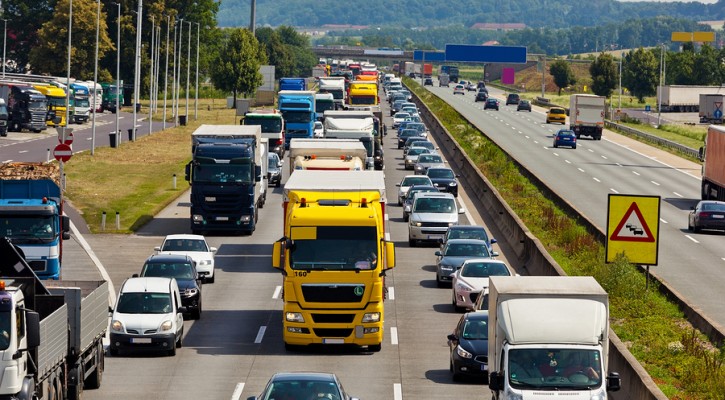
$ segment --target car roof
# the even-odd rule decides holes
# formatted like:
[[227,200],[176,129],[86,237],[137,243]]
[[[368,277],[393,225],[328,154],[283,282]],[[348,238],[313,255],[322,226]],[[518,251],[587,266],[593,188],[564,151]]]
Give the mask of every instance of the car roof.
[[485,262],[486,263],[493,263],[505,265],[507,269],[511,274],[511,270],[506,263],[500,260],[495,259],[491,258],[469,258],[471,259],[466,259],[463,263],[464,265],[470,263],[477,263],[475,262],[481,263]]
[[452,171],[452,169],[447,167],[431,167],[427,169],[426,174],[428,171],[435,170],[448,170]]
[[479,311],[474,311],[465,313],[462,317],[463,318],[467,320],[476,320],[478,321],[483,320],[487,320],[489,319],[488,310],[477,310]]
[[308,380],[312,380],[336,382],[335,375],[331,373],[305,372],[282,372],[274,374],[271,380],[278,382],[285,381]]
[[485,232],[485,227],[477,225],[456,225],[449,228],[449,232],[451,230],[484,230]]
[[[186,239],[205,240],[205,237],[201,235],[187,234],[170,234],[172,235],[167,235],[164,240],[182,239]],[[276,156],[276,153],[269,153],[269,155],[275,154]]]
[[449,239],[446,243],[447,245],[454,244],[479,244],[488,247],[488,243],[486,241],[477,239]]
[[121,289],[121,293],[132,292],[146,292],[169,293],[172,278],[162,277],[133,277],[127,279],[124,283]]
[[567,129],[562,129],[558,131],[557,130],[557,134],[563,134],[574,135],[575,133],[574,131]]
[[146,263],[151,262],[186,262],[193,263],[193,259],[187,255],[183,254],[167,254],[164,253],[160,254],[156,254],[152,255],[147,258]]
[[432,192],[424,192],[426,193],[421,193],[418,195],[416,195],[416,197],[421,198],[447,198],[454,199],[454,198],[453,194],[449,193],[445,193],[439,192],[438,193]]

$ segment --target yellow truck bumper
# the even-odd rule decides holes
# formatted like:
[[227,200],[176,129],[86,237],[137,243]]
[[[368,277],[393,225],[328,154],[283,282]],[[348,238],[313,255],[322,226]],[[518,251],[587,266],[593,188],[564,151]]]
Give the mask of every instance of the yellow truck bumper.
[[[287,345],[332,344],[352,344],[362,346],[373,346],[382,344],[384,332],[384,325],[382,307],[371,306],[364,310],[302,310],[296,302],[286,305],[283,314],[283,340]],[[376,313],[380,312],[380,321],[362,323],[363,316],[367,313]],[[291,322],[286,320],[285,316],[290,313],[301,313],[305,322]],[[343,319],[351,320],[350,323],[335,322]]]

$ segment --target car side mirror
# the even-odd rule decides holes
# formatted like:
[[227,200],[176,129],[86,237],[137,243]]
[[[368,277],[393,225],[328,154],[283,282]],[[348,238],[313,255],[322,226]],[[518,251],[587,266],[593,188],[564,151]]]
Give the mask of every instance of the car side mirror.
[[434,253],[436,256],[440,256],[438,257],[442,256],[442,255],[441,251],[437,251]]
[[159,252],[161,251],[161,247],[160,246],[156,246],[155,248],[154,246],[154,251]]
[[696,207],[697,206],[692,206],[690,209],[694,211]]
[[466,212],[464,207],[462,207],[458,210],[458,214],[464,214]]
[[178,314],[179,313],[183,313],[182,314],[187,312],[188,310],[186,306],[182,306],[177,309]]
[[500,373],[496,372],[491,372],[490,376],[489,377],[489,387],[491,391],[498,391],[503,390],[504,386],[504,376],[498,374]]
[[447,339],[450,341],[458,341],[458,337],[454,334],[449,334],[448,336],[447,334]]
[[215,253],[218,251],[218,248],[214,247],[210,247],[210,252]]
[[139,277],[139,274],[135,273],[131,275],[133,276],[132,277],[136,278]]
[[491,238],[490,241],[491,244],[497,243],[497,240],[495,238]]
[[492,251],[491,254],[493,257],[498,257],[499,255],[499,253],[495,251]]

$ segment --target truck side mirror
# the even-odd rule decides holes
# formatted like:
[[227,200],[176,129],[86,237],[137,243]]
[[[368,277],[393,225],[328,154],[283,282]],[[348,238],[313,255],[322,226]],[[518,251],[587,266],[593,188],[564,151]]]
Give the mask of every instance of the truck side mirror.
[[496,372],[491,372],[490,376],[489,377],[489,388],[493,391],[498,391],[503,390],[504,386],[504,377],[498,374],[500,373]]
[[282,248],[280,240],[273,243],[272,265],[273,267],[278,269],[281,268],[281,254]]
[[186,181],[190,181],[191,163],[190,161],[185,167],[185,179]]
[[261,173],[261,166],[255,166],[255,180],[256,182],[260,182],[262,178]]
[[62,232],[62,236],[61,234],[63,240],[69,240],[70,238],[70,220],[69,216],[61,216],[61,221],[62,229],[61,227]]
[[32,349],[37,348],[40,344],[40,326],[39,328],[40,318],[37,312],[30,311],[26,311],[25,313],[27,336],[27,345],[28,349]]
[[619,391],[621,387],[621,380],[620,376],[618,372],[610,372],[607,377],[606,380],[606,389],[608,392],[612,392]]
[[704,161],[704,147],[700,147],[698,150],[698,158],[700,161]]

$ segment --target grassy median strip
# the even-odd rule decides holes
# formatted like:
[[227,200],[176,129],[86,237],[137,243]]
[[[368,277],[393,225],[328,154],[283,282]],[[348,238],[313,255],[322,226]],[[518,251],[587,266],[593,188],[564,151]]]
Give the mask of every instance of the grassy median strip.
[[600,243],[540,192],[537,187],[522,175],[513,161],[494,143],[484,136],[452,107],[408,78],[405,83],[422,99],[459,143],[481,171],[497,188],[508,203],[526,225],[542,242],[568,275],[593,275],[610,295],[610,315],[612,328],[670,399],[725,399],[725,349],[715,349],[702,334],[690,325],[676,306],[659,293],[652,283],[649,291],[645,290],[645,276],[623,258],[612,264],[604,264],[604,244]]
[[[66,197],[83,215],[92,232],[101,233],[102,212],[106,212],[107,218],[104,233],[130,233],[136,231],[189,187],[184,178],[185,166],[191,158],[191,134],[202,122],[206,124],[239,124],[234,109],[226,109],[224,100],[216,99],[211,100],[200,100],[198,120],[193,119],[193,108],[187,125],[174,127],[167,123],[167,129],[148,136],[140,137],[135,142],[129,142],[124,134],[119,148],[96,147],[94,156],[88,151],[75,154],[71,160],[65,164],[66,184]],[[116,226],[116,212],[120,220],[120,230]],[[142,109],[140,116],[148,115],[148,109]],[[174,173],[176,177],[176,190],[173,186]],[[163,113],[157,113],[154,118],[161,118]],[[155,121],[153,125],[157,127],[162,123]]]

